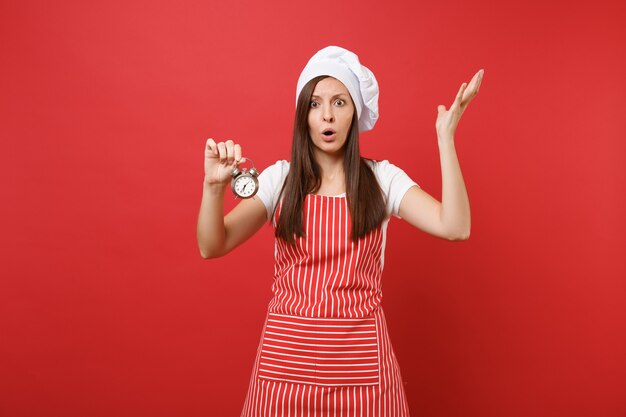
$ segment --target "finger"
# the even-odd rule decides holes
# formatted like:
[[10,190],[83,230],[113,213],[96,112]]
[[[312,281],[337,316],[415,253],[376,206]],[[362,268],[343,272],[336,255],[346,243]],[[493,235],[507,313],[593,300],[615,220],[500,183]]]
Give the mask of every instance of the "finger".
[[234,160],[234,142],[231,140],[227,140],[225,143],[226,147],[227,157],[227,162],[229,165],[233,164]]
[[459,102],[462,100],[464,93],[466,90],[468,85],[467,83],[463,83],[460,88],[455,99],[455,101]]
[[471,80],[467,87],[464,96],[471,95],[469,96],[473,95],[475,93],[476,85],[478,81],[478,74],[476,74]]
[[477,80],[476,90],[476,94],[478,92],[484,75],[484,69],[482,69],[478,71],[479,75],[479,76]]
[[446,111],[446,110],[445,106],[440,104],[440,105],[437,106],[438,113],[441,113]]
[[467,87],[466,94],[473,98],[477,93],[481,82],[482,76],[482,70],[479,70],[474,76]]
[[219,158],[221,163],[225,163],[227,158],[226,146],[225,146],[224,142],[219,142],[217,145],[217,146],[219,153]]
[[477,93],[482,79],[483,70],[481,69],[474,75],[468,86],[464,95],[465,96],[469,97],[470,99],[474,97]]
[[242,157],[242,149],[240,145],[239,144],[235,144],[234,147],[234,154],[235,160],[238,164],[241,161]]
[[214,155],[218,155],[217,146],[215,142],[212,138],[209,138],[206,143],[206,150],[213,154]]
[[466,90],[463,95],[463,98],[461,102],[461,112],[463,112],[468,105],[476,96],[480,88],[481,83],[484,70],[482,69],[475,74]]
[[467,85],[467,83],[463,83],[460,88],[456,96],[454,101],[450,107],[451,112],[455,108],[459,107],[465,90]]

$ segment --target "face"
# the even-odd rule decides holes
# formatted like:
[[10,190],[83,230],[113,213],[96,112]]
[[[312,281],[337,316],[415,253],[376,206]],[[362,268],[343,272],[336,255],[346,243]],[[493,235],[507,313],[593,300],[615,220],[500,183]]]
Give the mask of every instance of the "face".
[[342,82],[332,77],[327,77],[318,82],[313,92],[309,108],[308,117],[309,134],[315,146],[316,155],[323,153],[331,155],[339,155],[343,153],[344,145],[347,139],[355,109],[348,91]]

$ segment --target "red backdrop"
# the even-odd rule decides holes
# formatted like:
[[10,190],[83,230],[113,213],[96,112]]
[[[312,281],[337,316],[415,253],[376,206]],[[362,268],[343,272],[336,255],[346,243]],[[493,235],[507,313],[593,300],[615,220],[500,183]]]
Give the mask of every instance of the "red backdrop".
[[174,2],[158,1],[68,2],[3,1],[0,7],[1,165],[0,416],[235,416],[241,411],[271,291],[273,239],[269,226],[223,259],[206,261],[200,258],[194,236],[202,186],[205,138],[237,140],[259,169],[289,156],[297,77],[311,54],[332,43],[353,50],[376,75],[381,86],[379,124],[362,137],[363,154],[399,165],[434,198],[441,199],[441,176],[435,128],[437,104],[450,105],[459,87],[481,68],[486,69],[481,90],[464,115],[456,135],[456,146],[471,202],[472,230],[469,241],[451,242],[434,238],[395,218],[390,224],[384,278],[384,305],[413,416],[439,417],[626,416],[625,171],[623,167],[626,57],[623,1],[570,2],[385,2]]

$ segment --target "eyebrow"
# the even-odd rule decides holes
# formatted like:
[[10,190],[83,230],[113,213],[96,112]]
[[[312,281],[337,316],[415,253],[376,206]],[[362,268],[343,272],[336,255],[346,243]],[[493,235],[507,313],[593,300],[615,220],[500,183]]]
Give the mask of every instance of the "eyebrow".
[[[336,98],[342,96],[348,96],[344,93],[338,93],[340,94],[336,94],[330,98]],[[320,96],[316,95],[312,95],[312,98],[321,98]]]

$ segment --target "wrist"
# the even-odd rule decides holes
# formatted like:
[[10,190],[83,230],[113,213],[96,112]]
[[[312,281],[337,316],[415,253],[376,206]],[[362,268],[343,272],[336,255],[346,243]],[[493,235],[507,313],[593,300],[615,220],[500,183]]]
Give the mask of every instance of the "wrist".
[[203,190],[212,194],[223,194],[227,186],[227,183],[223,183],[211,181],[209,180],[205,177],[204,181],[203,182]]

